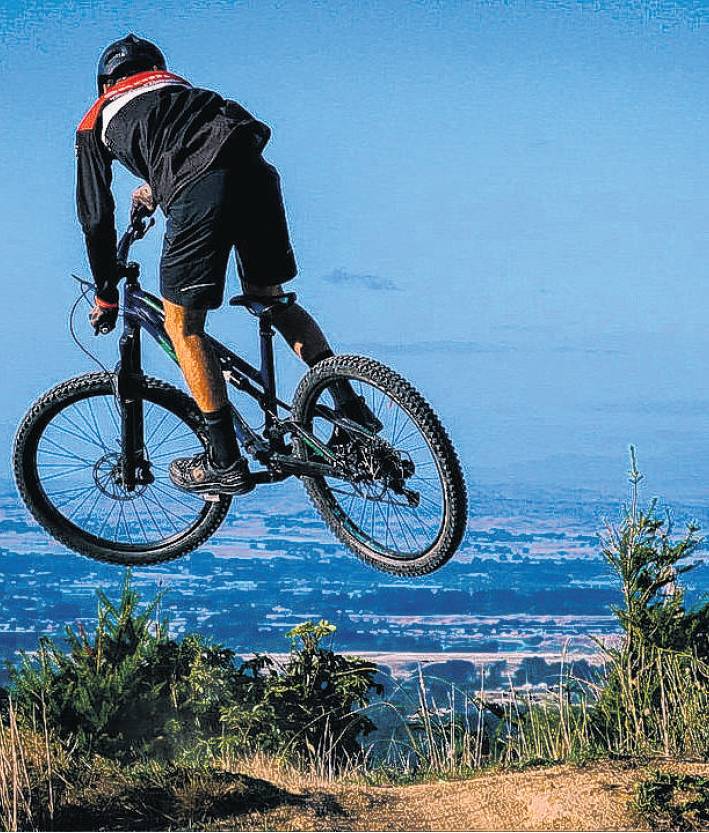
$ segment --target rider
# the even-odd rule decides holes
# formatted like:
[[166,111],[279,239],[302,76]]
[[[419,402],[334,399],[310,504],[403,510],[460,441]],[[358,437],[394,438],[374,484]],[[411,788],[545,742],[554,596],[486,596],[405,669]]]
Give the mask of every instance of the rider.
[[[222,304],[229,253],[233,246],[243,290],[246,295],[277,300],[284,282],[294,279],[297,269],[289,237],[278,172],[261,156],[271,130],[237,103],[201,88],[168,71],[163,54],[155,44],[130,34],[106,47],[98,63],[98,99],[79,124],[77,135],[77,213],[83,229],[96,290],[90,321],[97,334],[114,329],[118,313],[118,274],[111,165],[114,158],[146,183],[133,192],[133,206],[152,213],[159,204],[167,219],[160,268],[160,283],[166,326],[188,386],[204,417],[208,438],[208,452],[172,461],[169,472],[174,484],[189,492],[241,494],[253,489],[253,478],[238,446],[224,379],[204,331],[207,312]],[[272,323],[298,355],[309,367],[334,354],[317,322],[300,305],[276,305]],[[375,431],[382,426],[346,381],[331,389],[339,412]]]

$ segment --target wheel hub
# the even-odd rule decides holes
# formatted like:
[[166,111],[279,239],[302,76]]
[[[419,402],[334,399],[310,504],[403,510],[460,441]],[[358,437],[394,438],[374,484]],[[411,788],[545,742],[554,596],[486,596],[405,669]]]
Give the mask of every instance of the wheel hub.
[[354,474],[351,482],[365,484],[370,487],[378,487],[378,494],[368,493],[371,499],[383,499],[388,491],[404,497],[410,506],[417,507],[420,501],[419,493],[406,487],[406,480],[415,474],[415,465],[410,458],[404,457],[388,443],[379,438],[373,441],[366,442],[356,438],[338,448],[340,460],[347,465]]
[[145,478],[144,482],[137,481],[133,490],[128,490],[125,486],[123,480],[121,456],[116,452],[108,452],[96,461],[93,470],[93,475],[97,488],[105,495],[114,500],[123,501],[131,501],[141,496],[146,490],[149,484]]

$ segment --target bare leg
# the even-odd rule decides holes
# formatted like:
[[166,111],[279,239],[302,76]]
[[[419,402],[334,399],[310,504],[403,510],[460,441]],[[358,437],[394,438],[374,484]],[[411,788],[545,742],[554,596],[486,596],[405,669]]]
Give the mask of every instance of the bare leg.
[[[273,325],[283,337],[299,358],[311,368],[320,361],[334,355],[329,343],[317,322],[303,307],[296,303],[275,311],[272,317]],[[363,397],[358,396],[347,379],[340,379],[330,386],[331,393],[339,409],[348,417],[374,431],[380,430],[382,425],[368,407]],[[244,283],[243,288],[246,294],[266,298],[280,294],[284,291],[281,285],[261,287]]]
[[186,382],[195,401],[203,414],[209,438],[210,458],[216,466],[226,469],[233,465],[240,457],[231,411],[228,401],[225,382],[217,361],[204,332],[207,309],[188,309],[164,300],[165,328],[172,342]]
[[206,413],[217,411],[227,404],[226,386],[217,361],[205,336],[204,327],[207,313],[206,309],[188,309],[163,300],[165,315],[165,328],[171,340],[187,384],[194,399],[201,411]]

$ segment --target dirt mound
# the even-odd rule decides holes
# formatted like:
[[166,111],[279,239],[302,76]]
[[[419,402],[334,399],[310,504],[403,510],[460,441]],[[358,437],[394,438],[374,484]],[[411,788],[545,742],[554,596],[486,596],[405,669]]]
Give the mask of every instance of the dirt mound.
[[[385,831],[567,830],[590,831],[647,829],[647,825],[632,810],[631,801],[635,784],[649,774],[650,768],[603,763],[585,767],[560,766],[501,773],[487,773],[466,781],[443,781],[403,787],[330,787],[304,794],[300,806],[281,807],[233,820],[235,829]],[[668,766],[660,768],[709,775],[709,765]]]

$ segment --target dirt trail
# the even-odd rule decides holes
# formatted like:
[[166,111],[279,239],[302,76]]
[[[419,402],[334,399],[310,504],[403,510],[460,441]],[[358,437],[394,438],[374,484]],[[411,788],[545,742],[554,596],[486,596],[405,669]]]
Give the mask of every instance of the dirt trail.
[[[281,807],[234,820],[236,829],[379,831],[573,830],[578,831],[633,830],[647,829],[630,808],[634,784],[645,776],[651,769],[604,763],[582,768],[561,766],[514,772],[484,774],[467,781],[429,783],[403,787],[331,787],[305,794],[302,806]],[[709,775],[709,765],[666,767]]]

